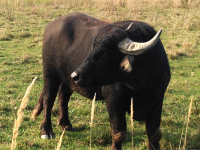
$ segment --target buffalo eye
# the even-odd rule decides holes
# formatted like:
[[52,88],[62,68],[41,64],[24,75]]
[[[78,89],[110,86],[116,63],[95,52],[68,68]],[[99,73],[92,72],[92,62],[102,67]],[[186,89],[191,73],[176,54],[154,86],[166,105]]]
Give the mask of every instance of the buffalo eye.
[[100,55],[104,58],[107,58],[109,56],[107,52],[104,52]]
[[109,54],[107,52],[103,52],[99,54],[98,53],[97,59],[105,59],[109,57]]

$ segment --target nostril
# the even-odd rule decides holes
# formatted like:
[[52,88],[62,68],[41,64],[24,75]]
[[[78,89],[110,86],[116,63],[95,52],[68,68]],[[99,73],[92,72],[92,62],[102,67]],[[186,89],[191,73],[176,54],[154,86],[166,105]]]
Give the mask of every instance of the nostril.
[[76,72],[74,72],[71,74],[71,78],[75,81],[78,81],[79,79],[79,77]]
[[79,76],[77,76],[73,77],[74,82],[75,81],[78,81],[79,80]]

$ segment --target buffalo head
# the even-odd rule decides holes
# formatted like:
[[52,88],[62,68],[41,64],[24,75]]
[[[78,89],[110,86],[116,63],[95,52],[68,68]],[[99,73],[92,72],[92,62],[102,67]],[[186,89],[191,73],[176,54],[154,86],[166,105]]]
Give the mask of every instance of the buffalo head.
[[122,67],[126,72],[130,72],[132,67],[131,65],[134,57],[128,57],[131,55],[140,55],[151,49],[158,41],[161,34],[161,29],[149,42],[141,43],[135,42],[129,39],[126,31],[120,27],[113,25],[109,25],[102,28],[93,40],[91,45],[91,49],[89,54],[78,68],[71,74],[71,78],[75,81],[76,84],[83,87],[92,86],[99,86],[113,84],[117,82],[121,82],[121,73]]

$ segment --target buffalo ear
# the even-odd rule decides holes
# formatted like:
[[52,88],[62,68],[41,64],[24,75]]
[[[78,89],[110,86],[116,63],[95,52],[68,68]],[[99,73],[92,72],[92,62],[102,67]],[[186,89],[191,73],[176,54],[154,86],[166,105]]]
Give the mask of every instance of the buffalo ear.
[[121,68],[128,73],[132,71],[132,65],[134,61],[134,57],[129,55],[126,55],[122,61],[120,65]]

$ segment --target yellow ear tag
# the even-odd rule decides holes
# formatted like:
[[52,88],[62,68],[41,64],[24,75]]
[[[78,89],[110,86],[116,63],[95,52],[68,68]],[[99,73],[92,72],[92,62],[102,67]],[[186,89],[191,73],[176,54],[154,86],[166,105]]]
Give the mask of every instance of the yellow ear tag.
[[128,56],[129,55],[125,56],[120,65],[122,67],[120,68],[124,68],[122,69],[127,72],[131,72],[132,71],[132,67],[129,61]]

